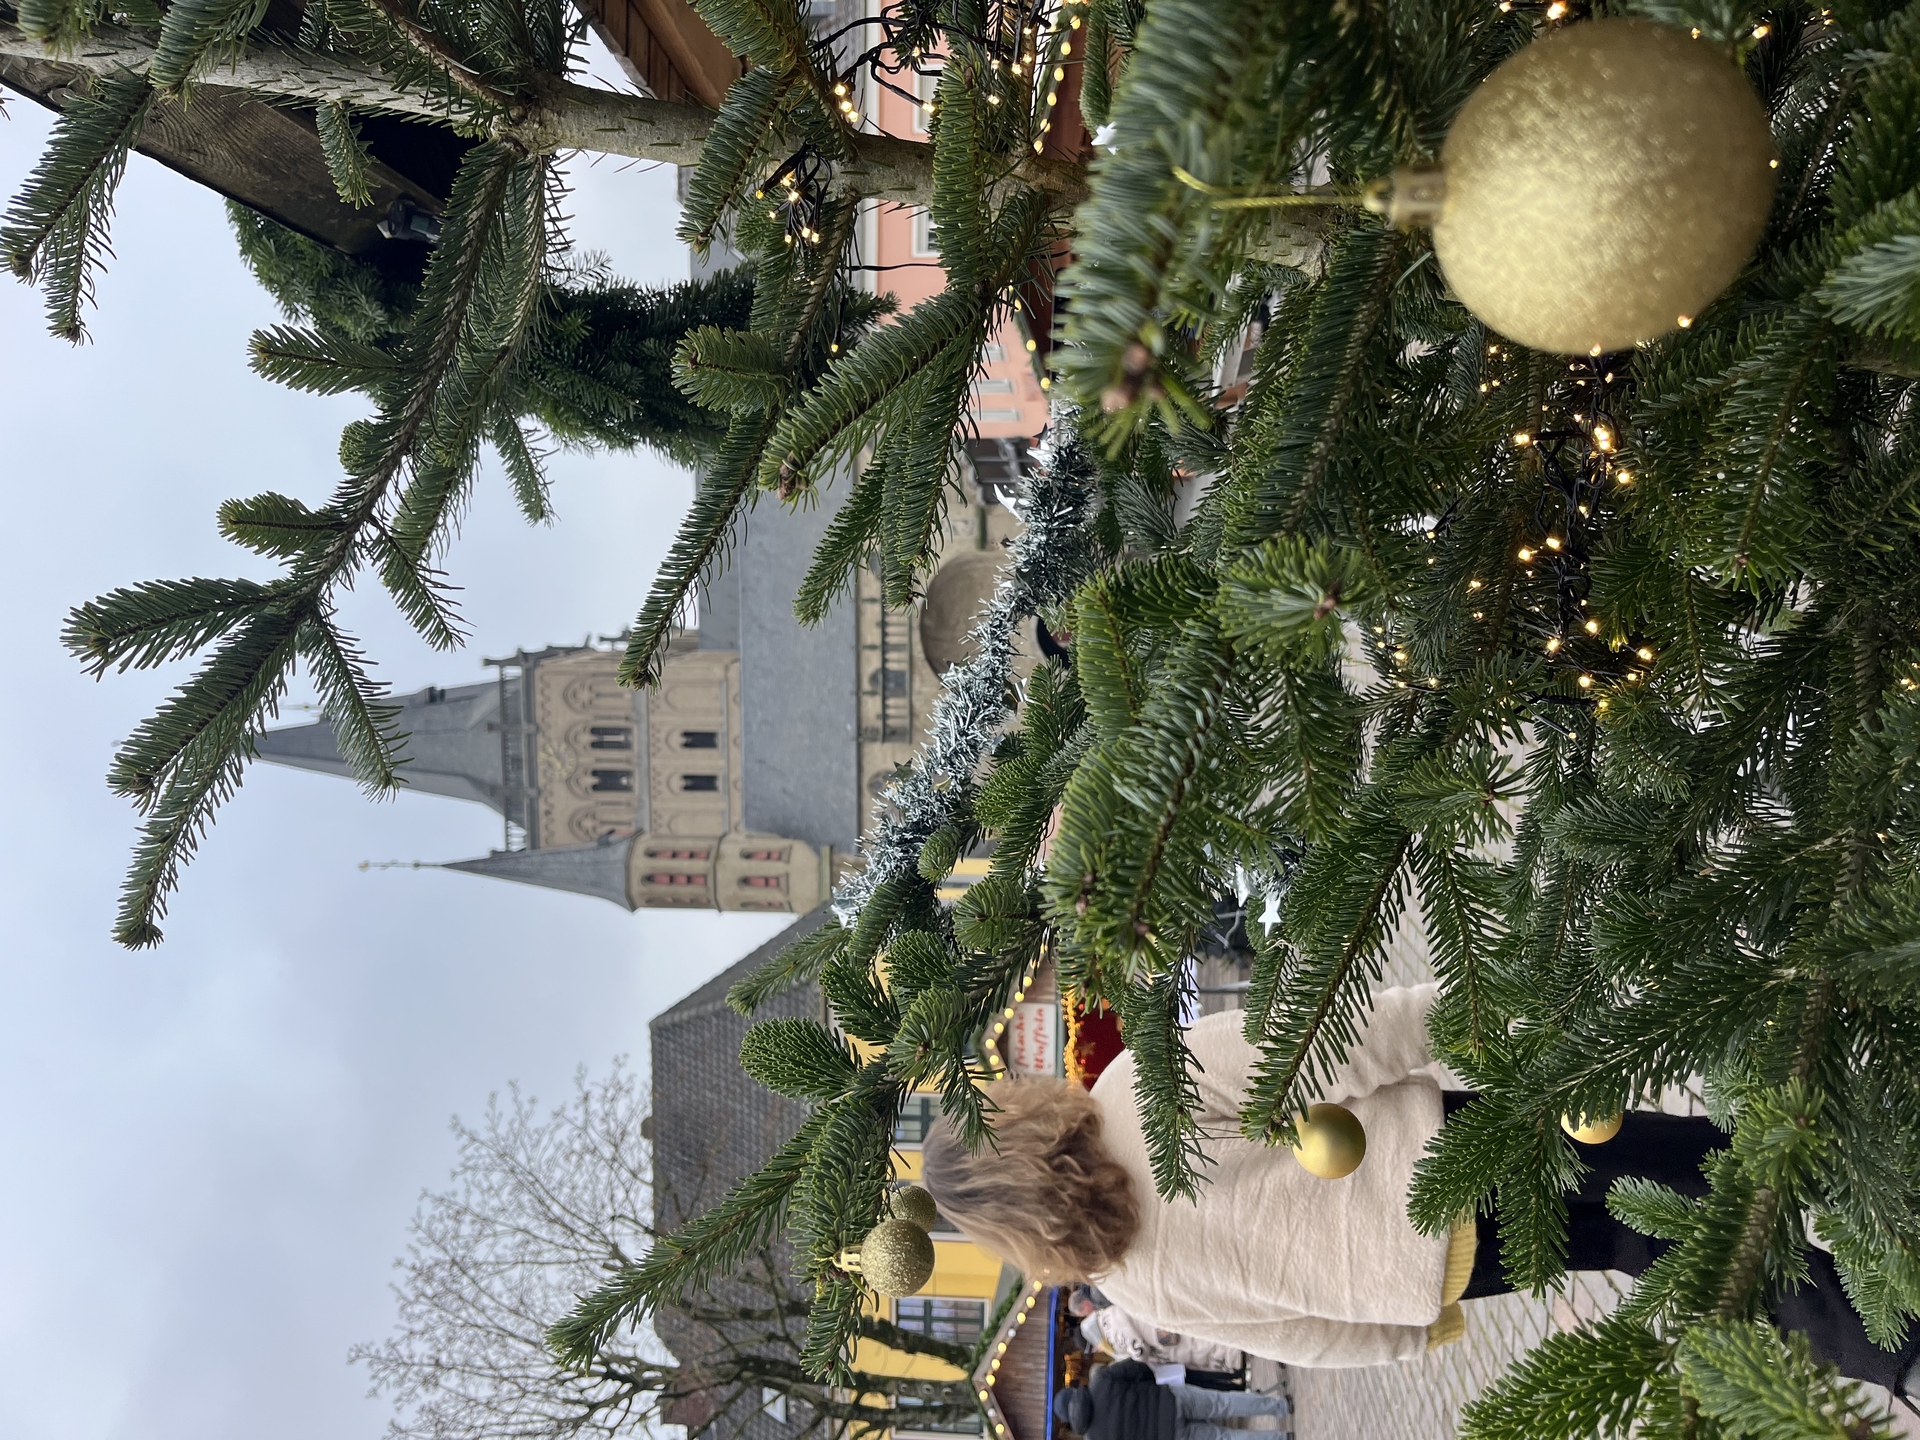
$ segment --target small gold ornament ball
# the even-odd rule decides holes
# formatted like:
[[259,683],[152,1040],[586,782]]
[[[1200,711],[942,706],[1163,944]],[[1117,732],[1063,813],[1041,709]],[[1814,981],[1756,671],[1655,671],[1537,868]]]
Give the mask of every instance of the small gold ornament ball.
[[1608,1142],[1618,1134],[1623,1124],[1623,1114],[1616,1113],[1609,1117],[1590,1120],[1583,1115],[1577,1124],[1572,1117],[1563,1115],[1560,1122],[1562,1128],[1571,1138],[1584,1144],[1599,1145]]
[[1745,77],[1721,48],[1676,29],[1636,19],[1615,18],[1570,25],[1529,45],[1497,68],[1460,111],[1442,147],[1445,197],[1431,233],[1443,273],[1462,303],[1494,331],[1533,348],[1569,355],[1622,350],[1690,323],[1740,272],[1766,223],[1776,179],[1768,118]]
[[1317,1177],[1325,1179],[1341,1179],[1359,1169],[1366,1153],[1366,1135],[1361,1122],[1347,1109],[1337,1104],[1319,1103],[1310,1106],[1305,1116],[1296,1122],[1297,1142],[1293,1148],[1295,1157],[1304,1168]]
[[908,1221],[930,1232],[938,1217],[936,1204],[930,1193],[920,1186],[910,1184],[893,1191],[889,1199],[891,1213],[894,1217]]
[[882,1221],[871,1230],[860,1247],[860,1271],[867,1284],[877,1293],[890,1297],[902,1297],[914,1294],[925,1285],[932,1274],[935,1262],[934,1246],[926,1230],[906,1219],[895,1218]]

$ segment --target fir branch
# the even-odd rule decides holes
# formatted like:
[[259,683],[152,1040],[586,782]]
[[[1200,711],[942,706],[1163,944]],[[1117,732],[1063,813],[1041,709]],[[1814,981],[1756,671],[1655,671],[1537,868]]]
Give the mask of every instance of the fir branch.
[[771,413],[735,417],[714,461],[702,478],[693,502],[636,621],[619,672],[621,684],[643,689],[659,681],[668,639],[685,596],[700,579],[718,569],[731,546],[741,505],[752,492],[753,479],[775,422]]
[[749,976],[735,984],[728,992],[727,1003],[737,1014],[750,1015],[775,995],[816,978],[822,969],[833,962],[848,941],[849,933],[836,919],[828,918],[820,927],[790,944]]
[[335,102],[316,107],[315,115],[316,127],[329,173],[343,202],[358,207],[366,207],[372,204],[369,168],[370,152],[361,138],[348,106]]
[[265,0],[176,0],[165,9],[148,75],[151,84],[164,93],[177,95],[194,79],[217,49],[240,38],[260,22],[266,10]]
[[1164,970],[1124,990],[1120,1000],[1122,1034],[1135,1066],[1135,1097],[1155,1182],[1156,1193],[1161,1201],[1197,1199],[1200,1177],[1197,1168],[1210,1162],[1201,1145],[1201,1133],[1195,1115],[1200,1103],[1199,1088],[1192,1075],[1193,1059],[1185,1044],[1180,1016],[1192,997],[1192,977],[1184,965]]
[[114,197],[130,152],[143,130],[153,99],[153,90],[142,76],[121,72],[100,80],[90,92],[74,99],[56,123],[48,149],[0,224],[0,256],[18,277],[45,286],[50,331],[75,343],[85,338],[82,310],[93,301],[93,274],[111,253],[106,234]]
[[776,70],[756,66],[731,84],[687,185],[686,202],[675,234],[698,253],[706,253],[730,206],[743,194],[774,133],[775,115],[789,85]]
[[196,579],[170,582],[150,582],[117,590],[71,610],[62,637],[63,642],[97,679],[108,670],[148,669],[187,657],[268,608],[285,603],[285,587],[251,581]]
[[723,1200],[674,1234],[660,1238],[639,1265],[628,1267],[594,1293],[581,1298],[573,1312],[550,1328],[547,1339],[561,1364],[584,1366],[608,1343],[619,1327],[691,1292],[713,1276],[731,1270],[745,1256],[766,1246],[780,1226],[789,1198],[826,1123],[827,1112],[817,1112],[758,1172],[739,1183]]

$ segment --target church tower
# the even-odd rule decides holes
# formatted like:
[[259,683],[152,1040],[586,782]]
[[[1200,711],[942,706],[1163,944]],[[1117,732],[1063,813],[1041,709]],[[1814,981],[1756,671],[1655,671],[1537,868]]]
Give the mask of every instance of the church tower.
[[[705,908],[804,913],[825,898],[833,846],[747,830],[744,814],[738,653],[699,648],[697,632],[684,632],[673,640],[660,686],[650,692],[625,691],[616,681],[620,650],[604,646],[554,647],[485,662],[497,672],[494,682],[454,688],[430,687],[404,699],[396,725],[408,734],[404,777],[413,790],[485,803],[504,818],[505,845],[484,858],[452,862],[447,868],[597,896],[629,908]],[[268,732],[258,743],[261,758],[325,773],[348,775],[325,720]]]
[[[977,440],[967,448],[972,480],[948,511],[938,563],[921,601],[908,611],[884,607],[878,577],[863,569],[850,597],[815,627],[801,627],[792,615],[792,600],[833,510],[744,516],[729,566],[701,590],[699,624],[673,636],[657,687],[636,693],[618,685],[619,642],[548,648],[485,661],[495,678],[479,685],[423,689],[402,699],[395,727],[407,735],[403,783],[412,790],[485,804],[503,819],[502,848],[443,868],[594,896],[629,908],[695,908],[804,914],[828,897],[838,870],[854,862],[857,840],[876,798],[924,739],[942,673],[968,653],[968,631],[1000,576],[1018,520],[1000,497],[1017,483],[1025,449],[1003,441]],[[263,760],[344,777],[350,776],[325,719],[266,732],[256,746]]]

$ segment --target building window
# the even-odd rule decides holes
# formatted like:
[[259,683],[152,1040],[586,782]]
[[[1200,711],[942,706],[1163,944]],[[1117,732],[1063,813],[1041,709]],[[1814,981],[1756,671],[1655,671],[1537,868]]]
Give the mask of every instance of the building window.
[[683,792],[718,792],[718,776],[710,774],[689,774],[682,777],[681,788]]
[[605,793],[631,793],[633,789],[633,771],[625,769],[593,769],[591,773],[592,777],[591,791]]
[[627,726],[597,725],[590,727],[590,748],[597,750],[632,750],[632,728]]
[[1012,395],[1016,391],[1012,380],[1004,378],[982,378],[974,382],[972,388],[976,394]]
[[785,862],[788,858],[788,850],[783,849],[762,849],[746,850],[742,852],[741,858],[746,861],[753,862]]
[[772,875],[750,875],[741,877],[739,882],[742,887],[758,889],[779,889],[784,887],[784,881],[783,877]]
[[914,255],[918,257],[936,257],[940,254],[937,228],[929,212],[921,209],[913,218],[912,242]]
[[982,1418],[978,1412],[957,1419],[937,1420],[915,1417],[911,1412],[929,1403],[915,1397],[897,1397],[896,1404],[902,1415],[892,1431],[895,1437],[930,1435],[981,1435],[983,1431]]
[[706,876],[697,874],[655,872],[647,874],[642,877],[647,884],[671,887],[705,887],[707,883]]
[[681,733],[681,745],[683,749],[693,750],[697,749],[712,750],[718,748],[718,732],[702,730],[698,731],[690,730]]
[[930,116],[927,107],[935,100],[940,77],[939,72],[915,74],[913,87],[916,100],[913,116],[913,130],[916,135],[930,134]]
[[982,1299],[952,1298],[931,1296],[910,1296],[895,1300],[894,1324],[900,1328],[970,1348],[978,1341],[985,1324],[986,1301]]
[[923,1144],[927,1133],[937,1115],[937,1103],[935,1097],[924,1095],[910,1095],[895,1121],[894,1139],[895,1145],[916,1146]]
[[710,851],[703,848],[648,848],[645,853],[647,858],[660,859],[707,861],[710,857]]

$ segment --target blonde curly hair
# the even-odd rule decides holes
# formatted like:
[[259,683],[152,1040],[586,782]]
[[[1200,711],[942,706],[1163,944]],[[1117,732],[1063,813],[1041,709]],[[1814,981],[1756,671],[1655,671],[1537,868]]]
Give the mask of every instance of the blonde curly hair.
[[1139,1231],[1140,1213],[1131,1178],[1101,1143],[1101,1109],[1085,1090],[1068,1082],[1020,1079],[997,1084],[989,1092],[998,1109],[991,1122],[992,1139],[974,1155],[943,1120],[934,1126],[925,1140],[923,1182],[941,1213],[971,1239],[1035,1279],[1044,1276],[1054,1284],[1094,1279],[1118,1266]]

